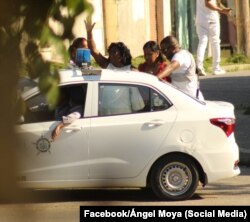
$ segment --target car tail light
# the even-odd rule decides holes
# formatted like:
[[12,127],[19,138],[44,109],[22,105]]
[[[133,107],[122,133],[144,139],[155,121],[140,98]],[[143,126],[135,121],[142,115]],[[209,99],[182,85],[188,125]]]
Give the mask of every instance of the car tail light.
[[238,168],[239,160],[238,160],[236,161],[235,161],[234,165],[234,169],[237,169]]
[[210,122],[214,125],[219,127],[224,131],[228,138],[230,136],[233,131],[234,133],[235,123],[235,119],[233,118],[212,118],[214,119],[210,119]]

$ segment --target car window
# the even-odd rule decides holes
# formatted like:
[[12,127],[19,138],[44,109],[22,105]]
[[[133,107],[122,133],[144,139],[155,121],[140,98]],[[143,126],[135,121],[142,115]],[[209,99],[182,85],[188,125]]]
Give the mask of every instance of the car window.
[[161,95],[153,89],[145,86],[124,84],[108,84],[99,84],[99,88],[98,115],[101,116],[115,115],[137,113],[142,112],[146,112],[159,111],[167,109],[170,105],[166,99]]
[[55,120],[59,121],[64,115],[68,115],[69,110],[74,106],[81,104],[84,108],[85,104],[87,88],[87,84],[76,84],[78,85],[62,86],[59,87],[60,93],[56,107],[52,108],[50,104],[49,105],[44,94],[39,93],[33,96],[25,101],[26,106],[26,110],[22,118],[22,123],[31,123],[51,121],[55,121]]

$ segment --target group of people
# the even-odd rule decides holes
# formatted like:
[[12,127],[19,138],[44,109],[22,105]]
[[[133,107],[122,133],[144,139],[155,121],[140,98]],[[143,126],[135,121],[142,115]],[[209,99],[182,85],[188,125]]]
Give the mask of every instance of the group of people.
[[[138,70],[143,72],[150,73],[156,76],[160,79],[163,79],[170,82],[188,94],[189,94],[202,100],[204,99],[199,89],[198,82],[198,78],[196,74],[196,67],[195,63],[194,58],[191,53],[186,50],[182,50],[177,40],[174,36],[168,36],[163,39],[159,45],[154,41],[149,41],[144,44],[143,49],[144,57],[146,61],[138,66]],[[93,57],[97,63],[101,68],[104,68],[116,70],[133,70],[137,69],[132,65],[132,57],[128,48],[124,43],[120,42],[115,43],[111,43],[108,49],[109,58],[104,56],[97,50],[95,42],[93,36],[92,31],[95,25],[95,23],[92,24],[89,20],[85,20],[85,24],[87,33],[88,48],[89,48]],[[163,55],[169,60],[169,64],[165,61]]]
[[[213,59],[212,63],[213,67],[213,74],[224,74],[225,72],[220,66],[220,13],[228,15],[231,9],[227,8],[222,5],[220,0],[199,0],[197,3],[197,11],[196,24],[199,41],[197,52],[197,57],[196,62],[193,56],[189,51],[181,49],[178,41],[175,37],[170,35],[162,39],[159,46],[154,40],[146,42],[143,47],[145,62],[138,66],[138,70],[144,72],[153,74],[159,78],[168,81],[186,93],[203,101],[204,99],[199,87],[198,75],[206,75],[203,65],[204,57],[209,38],[212,45],[212,55]],[[116,70],[137,70],[132,64],[132,57],[129,48],[122,42],[115,42],[110,44],[107,50],[108,52],[108,57],[106,57],[99,52],[96,46],[93,36],[92,31],[95,25],[89,20],[85,20],[85,25],[87,33],[87,38],[76,38],[69,48],[71,63],[75,63],[76,53],[77,48],[88,48],[96,62],[101,68]],[[62,122],[55,129],[52,134],[53,139],[57,137],[61,128],[67,123]],[[168,65],[165,61],[163,55],[168,59],[169,63]]]

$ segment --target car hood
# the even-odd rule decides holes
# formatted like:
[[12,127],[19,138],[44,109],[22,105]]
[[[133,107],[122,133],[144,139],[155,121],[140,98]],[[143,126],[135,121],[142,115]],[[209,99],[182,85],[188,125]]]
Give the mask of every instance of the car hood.
[[234,105],[232,103],[221,101],[204,101],[206,102],[206,106],[211,112],[212,115],[216,115],[216,117],[231,117],[235,118],[234,109]]

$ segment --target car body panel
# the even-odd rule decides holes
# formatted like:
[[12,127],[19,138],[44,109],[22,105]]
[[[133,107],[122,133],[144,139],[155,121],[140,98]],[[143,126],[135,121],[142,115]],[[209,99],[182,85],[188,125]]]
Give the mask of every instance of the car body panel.
[[90,155],[90,179],[105,178],[113,178],[134,177],[138,175],[161,146],[171,128],[176,117],[176,110],[172,107],[164,111],[156,112],[154,117],[152,117],[152,113],[135,114],[105,117],[92,118],[91,123],[91,129],[90,144],[91,148]]
[[60,137],[54,141],[51,140],[51,132],[52,130],[58,122],[47,122],[36,124],[24,124],[18,127],[17,132],[19,132],[21,146],[19,148],[19,159],[21,160],[20,167],[22,170],[20,176],[25,178],[26,181],[42,182],[59,181],[87,179],[88,177],[88,140],[90,121],[89,119],[79,119],[68,127],[63,128]]
[[[208,121],[212,118],[224,117],[235,118],[233,105],[229,103],[209,101],[202,102],[185,94],[169,84],[159,80],[152,75],[131,71],[124,71],[100,70],[100,74],[94,74],[82,75],[81,70],[72,69],[60,71],[61,85],[84,83],[88,84],[84,114],[84,118],[78,120],[64,129],[58,139],[52,142],[50,139],[50,135],[57,122],[53,121],[38,123],[21,124],[16,127],[22,141],[18,151],[21,162],[21,171],[20,176],[22,184],[28,187],[39,188],[123,187],[146,187],[148,175],[154,163],[164,156],[174,153],[191,157],[201,166],[201,173],[206,174],[209,183],[224,178],[238,175],[240,171],[238,167],[234,167],[235,162],[239,160],[239,150],[233,132],[229,137],[218,127],[213,125]],[[148,87],[163,95],[170,105],[168,109],[159,111],[105,116],[98,116],[99,85],[107,83],[139,85]],[[37,93],[37,89],[31,89],[23,94],[24,101]],[[49,149],[44,145],[39,145],[40,140],[48,142]],[[39,151],[39,146],[46,151]]]

